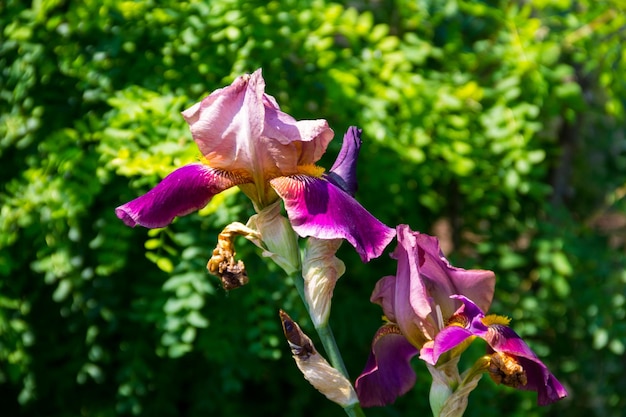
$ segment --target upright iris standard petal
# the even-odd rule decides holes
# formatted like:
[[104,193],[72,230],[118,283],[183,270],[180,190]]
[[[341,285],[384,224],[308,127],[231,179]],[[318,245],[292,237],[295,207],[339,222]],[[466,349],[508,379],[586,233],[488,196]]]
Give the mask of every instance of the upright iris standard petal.
[[435,237],[417,232],[410,232],[407,226],[399,226],[409,242],[414,242],[416,250],[411,253],[413,262],[417,261],[417,265],[419,277],[426,287],[430,288],[429,292],[435,303],[441,307],[444,318],[454,314],[457,304],[450,299],[451,294],[462,294],[471,299],[483,309],[487,311],[492,301],[495,285],[495,275],[492,271],[484,270],[468,270],[452,266],[445,257],[440,248],[439,242]]
[[363,407],[382,406],[392,403],[400,396],[406,393],[414,386],[416,379],[415,373],[410,363],[411,359],[418,353],[418,349],[409,343],[394,324],[387,324],[380,328],[376,334],[372,343],[372,350],[363,372],[357,379],[355,385],[356,392]]
[[127,225],[132,227],[139,225],[150,228],[165,227],[177,216],[182,216],[202,208],[209,202],[214,195],[233,186],[246,181],[245,179],[224,171],[213,169],[201,164],[190,164],[176,170],[167,176],[156,186],[147,193],[115,209],[116,215]]
[[326,177],[329,181],[338,186],[351,195],[354,196],[357,190],[356,167],[358,156],[362,142],[361,137],[362,130],[354,126],[350,126],[344,136],[342,146],[335,162]]
[[321,239],[335,239],[340,238],[348,240],[356,249],[364,262],[379,256],[395,235],[394,230],[386,226],[369,213],[354,199],[340,188],[321,178],[302,175],[275,178],[269,182],[284,202],[287,213],[294,230],[302,237],[312,236]]
[[232,171],[243,171],[249,173],[259,185],[272,177],[297,173],[297,165],[313,164],[321,158],[333,136],[333,132],[324,119],[298,121],[280,110],[275,99],[265,93],[265,83],[260,69],[251,74],[240,76],[229,86],[215,91],[207,97],[182,113],[189,125],[194,139],[210,166]]
[[432,236],[412,231],[408,225],[399,225],[397,229],[398,245],[392,255],[398,262],[395,286],[394,301],[396,322],[404,334],[415,346],[420,347],[427,341],[433,339],[440,329],[440,321],[449,318],[456,309],[458,302],[449,298],[453,294],[469,294],[480,300],[481,305],[489,307],[492,299],[495,285],[495,276],[492,271],[480,270],[469,270],[453,267],[442,254],[438,240]]

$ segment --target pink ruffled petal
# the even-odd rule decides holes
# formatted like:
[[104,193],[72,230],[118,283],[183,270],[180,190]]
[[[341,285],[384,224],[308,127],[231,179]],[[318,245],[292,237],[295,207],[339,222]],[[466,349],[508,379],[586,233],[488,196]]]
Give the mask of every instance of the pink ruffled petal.
[[321,239],[345,239],[354,246],[364,262],[379,256],[395,235],[394,230],[383,224],[362,207],[355,199],[336,186],[323,179],[301,175],[296,175],[287,177],[279,177],[270,181],[272,186],[284,201],[286,210],[293,228],[302,237],[312,236]]
[[229,173],[219,170],[213,169],[201,164],[191,164],[177,169],[166,177],[152,189],[145,194],[115,209],[117,217],[130,227],[140,225],[149,228],[157,228],[166,226],[177,216],[182,216],[203,208],[211,199],[214,195],[237,184],[245,182],[243,178],[236,177]]
[[263,95],[265,84],[259,70],[252,74],[240,76],[229,86],[216,90],[200,102],[181,113],[189,124],[192,135],[202,153],[212,167],[231,171],[240,170],[251,172],[251,167],[255,164],[271,164],[266,155],[258,153],[256,147],[263,145],[258,141],[263,131],[264,110]]
[[411,316],[409,308],[413,311],[424,333],[432,339],[439,329],[435,328],[432,314],[436,305],[441,308],[444,319],[450,317],[455,311],[459,303],[449,297],[454,294],[462,294],[472,299],[481,308],[487,309],[490,305],[493,297],[495,282],[495,275],[492,271],[480,270],[469,270],[453,267],[443,255],[437,238],[418,232],[414,232],[406,225],[397,226],[398,246],[392,255],[398,260],[398,292],[401,297],[408,298],[408,302],[401,303],[396,299],[396,305],[406,309],[406,315]]
[[259,184],[270,178],[297,173],[297,165],[313,164],[321,158],[333,136],[333,132],[325,120],[312,120],[298,121],[280,110],[274,98],[264,93],[265,83],[260,69],[251,74],[239,77],[229,86],[215,91],[200,102],[181,113],[188,123],[193,137],[210,166],[235,172],[247,172]]
[[355,383],[355,388],[361,404],[364,407],[383,406],[394,402],[397,398],[410,390],[415,384],[416,376],[410,361],[419,351],[405,339],[394,325],[389,324],[381,327],[376,334],[372,345],[372,349],[364,370]]

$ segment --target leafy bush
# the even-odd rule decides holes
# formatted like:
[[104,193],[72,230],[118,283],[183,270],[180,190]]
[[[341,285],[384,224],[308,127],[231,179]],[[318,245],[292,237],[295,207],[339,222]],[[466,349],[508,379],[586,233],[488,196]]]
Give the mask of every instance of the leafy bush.
[[[232,220],[245,220],[253,210],[236,191],[220,195],[204,211],[180,219],[164,230],[127,229],[114,215],[113,208],[147,190],[168,172],[198,156],[180,111],[242,73],[263,67],[268,91],[296,118],[327,118],[339,137],[350,124],[365,129],[357,198],[387,225],[402,223],[439,236],[457,265],[494,269],[498,277],[495,312],[513,317],[513,324],[568,387],[570,398],[549,408],[536,408],[534,395],[497,387],[473,393],[468,415],[576,415],[618,416],[626,406],[622,356],[626,344],[624,239],[626,142],[624,138],[625,64],[622,48],[626,18],[618,1],[445,1],[351,2],[349,6],[323,1],[117,1],[9,0],[0,6],[0,182],[0,376],[3,410],[7,415],[327,415],[341,411],[323,402],[300,377],[287,352],[276,313],[279,307],[304,313],[289,283],[242,241],[238,248],[253,275],[249,286],[226,295],[204,269],[220,228]],[[356,376],[365,362],[371,336],[380,323],[379,310],[366,301],[377,279],[396,270],[386,256],[365,265],[348,249],[340,251],[349,271],[337,287],[332,320],[350,372]],[[405,414],[427,409],[425,386],[384,410],[372,410],[371,415]],[[341,142],[337,139],[323,164],[328,167]]]

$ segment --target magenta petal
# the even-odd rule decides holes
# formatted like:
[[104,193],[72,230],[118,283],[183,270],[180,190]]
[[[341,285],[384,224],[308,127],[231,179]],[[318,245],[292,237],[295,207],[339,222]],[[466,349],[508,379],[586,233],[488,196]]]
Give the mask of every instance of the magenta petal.
[[385,325],[379,329],[374,338],[372,349],[364,370],[355,382],[355,388],[361,404],[364,407],[383,406],[394,402],[396,398],[408,392],[415,384],[416,376],[410,361],[419,351],[405,339],[394,325]]
[[379,221],[366,210],[353,198],[338,187],[323,179],[301,175],[296,175],[287,177],[278,177],[269,182],[284,201],[288,216],[294,230],[302,237],[312,236],[321,239],[346,239],[354,246],[364,262],[379,256],[395,235],[395,231]]
[[516,358],[525,371],[527,376],[527,384],[518,389],[536,391],[538,395],[538,405],[546,405],[552,403],[567,396],[567,392],[560,382],[556,378],[517,333],[507,326],[501,325],[490,325],[487,333],[484,338],[492,349],[497,352],[505,353]]
[[391,322],[397,323],[397,320],[395,316],[395,300],[396,276],[387,276],[382,278],[377,282],[370,298],[371,303],[380,305],[386,318]]
[[435,365],[442,354],[458,346],[469,338],[473,336],[472,332],[462,327],[456,326],[449,326],[440,331],[435,338],[431,353],[427,349],[423,352],[421,352],[420,358],[424,360],[431,365]]
[[[397,257],[403,251],[408,252],[408,260],[417,267],[417,271],[412,271],[428,290],[428,295],[432,300],[431,302],[440,306],[444,317],[450,317],[456,309],[458,303],[448,297],[454,294],[463,294],[473,301],[484,311],[488,310],[492,300],[495,286],[495,275],[492,271],[484,270],[467,270],[455,267],[450,264],[441,251],[438,239],[426,234],[411,231],[408,225],[397,226],[399,246],[394,253]],[[416,310],[420,304],[424,304],[423,309],[427,310],[425,299],[411,301]]]
[[520,357],[516,359],[525,370],[527,378],[527,384],[518,388],[524,390],[536,391],[538,395],[537,400],[539,405],[547,405],[557,401],[569,395],[564,387],[539,359],[531,359]]
[[145,194],[115,209],[117,217],[127,225],[132,227],[139,225],[149,228],[165,227],[177,216],[182,216],[203,208],[211,199],[214,195],[226,189],[243,182],[243,179],[235,177],[228,173],[220,170],[216,170],[201,164],[190,164],[177,169],[167,176],[152,189]]
[[359,153],[362,142],[361,137],[362,130],[352,125],[344,136],[341,150],[329,173],[326,175],[327,179],[335,184],[351,195],[355,194],[357,190],[356,166]]
[[507,326],[498,324],[495,324],[488,326],[488,331],[483,337],[494,350],[498,352],[503,352],[517,356],[525,357],[532,360],[538,360],[536,355],[526,343],[514,330]]

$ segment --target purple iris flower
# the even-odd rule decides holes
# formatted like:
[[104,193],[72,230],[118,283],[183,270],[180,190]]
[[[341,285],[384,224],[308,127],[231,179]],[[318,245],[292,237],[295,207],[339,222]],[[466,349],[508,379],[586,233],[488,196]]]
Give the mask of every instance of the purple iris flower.
[[480,270],[466,270],[452,266],[441,252],[439,242],[435,237],[413,231],[406,225],[398,225],[397,230],[398,245],[392,255],[398,262],[396,275],[382,278],[376,285],[371,298],[372,302],[380,305],[388,322],[381,327],[374,337],[371,353],[363,372],[357,379],[355,387],[361,403],[365,407],[387,405],[411,389],[415,382],[415,374],[409,362],[427,342],[432,342],[461,304],[459,300],[449,298],[455,294],[465,294],[486,310],[491,304],[496,278],[492,271]]
[[460,295],[452,295],[452,299],[460,300],[463,304],[449,321],[449,325],[438,333],[431,347],[422,349],[420,357],[433,366],[442,354],[460,345],[470,338],[479,337],[485,340],[489,346],[488,350],[491,355],[488,370],[491,377],[498,383],[502,383],[519,389],[536,391],[538,395],[538,405],[547,405],[567,396],[567,391],[530,348],[508,325],[509,319],[505,317],[494,315],[485,316],[483,310],[467,297]]
[[257,213],[281,198],[292,226],[296,233],[303,237],[311,236],[322,239],[345,239],[353,245],[364,261],[378,257],[395,235],[395,231],[377,220],[352,197],[356,185],[354,168],[360,145],[359,130],[353,127],[348,130],[343,148],[335,165],[329,174],[314,164],[321,158],[334,134],[325,120],[297,120],[282,111],[273,97],[265,93],[265,83],[260,69],[251,74],[240,76],[229,86],[217,90],[182,113],[203,156],[201,162],[181,167],[166,177],[148,193],[117,208],[116,215],[130,227],[138,225],[150,228],[165,227],[176,217],[201,209],[218,193],[236,185],[252,200]]

